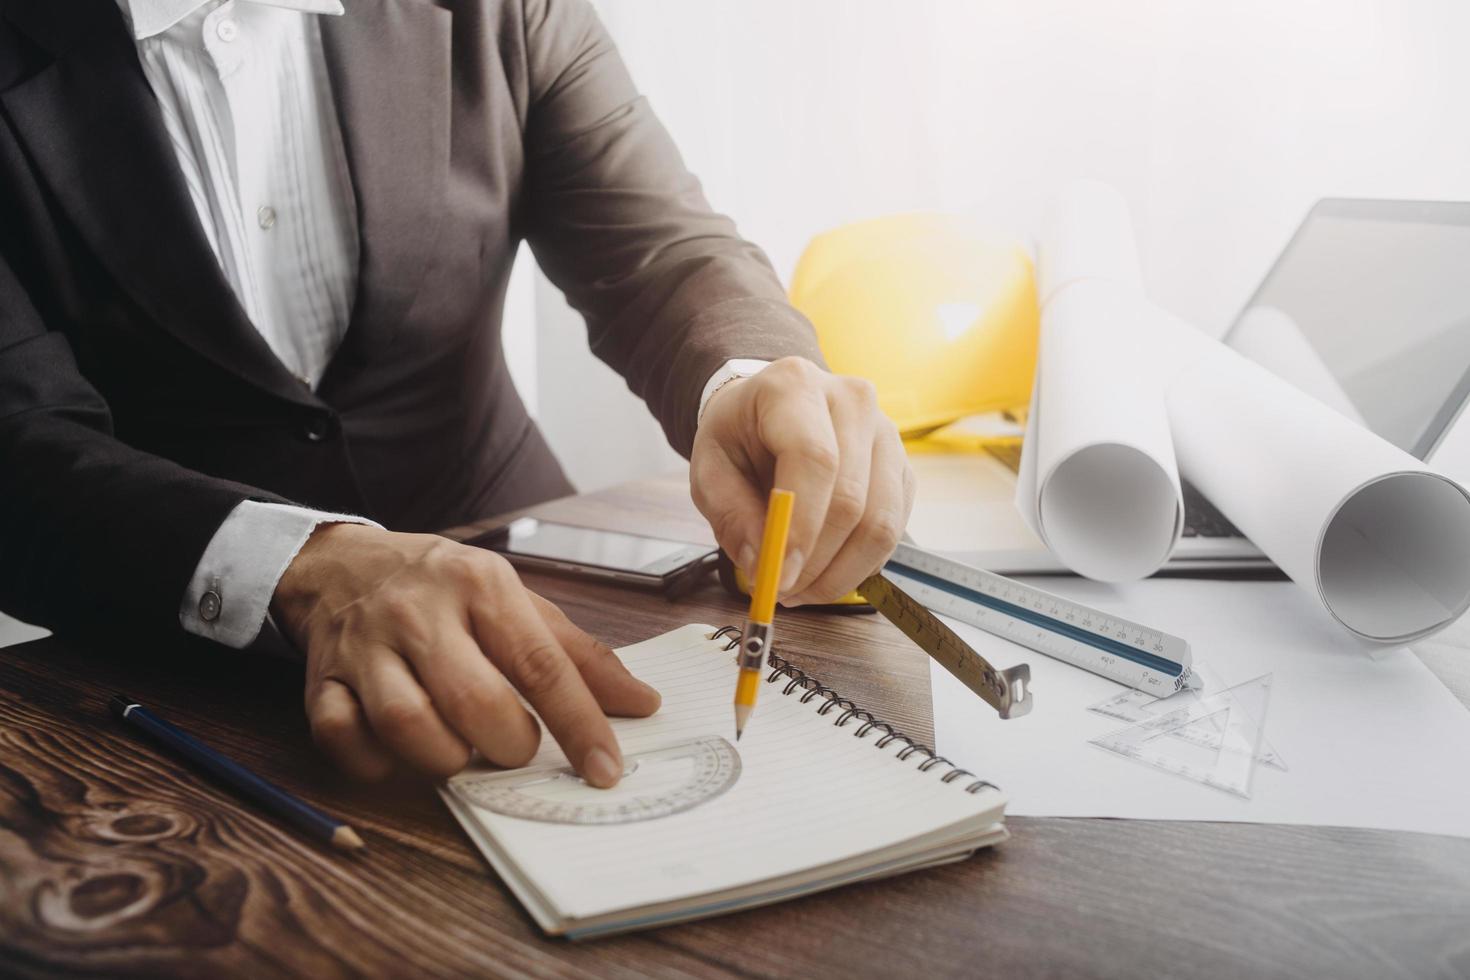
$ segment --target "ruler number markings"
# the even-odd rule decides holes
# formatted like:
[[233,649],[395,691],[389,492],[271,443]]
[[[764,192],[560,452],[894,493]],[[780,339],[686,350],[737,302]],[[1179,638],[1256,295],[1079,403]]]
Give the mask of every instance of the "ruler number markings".
[[1189,673],[1189,644],[1120,617],[1100,615],[1088,607],[1017,582],[926,553],[908,545],[900,545],[887,569],[906,580],[924,605],[1026,647],[1140,689],[1152,691],[1182,685]]

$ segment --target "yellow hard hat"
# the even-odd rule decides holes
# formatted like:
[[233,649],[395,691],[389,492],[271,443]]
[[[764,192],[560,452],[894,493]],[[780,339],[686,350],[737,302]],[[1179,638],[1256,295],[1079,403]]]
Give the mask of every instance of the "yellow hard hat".
[[1032,261],[1021,244],[987,234],[966,219],[951,215],[926,213],[887,216],[838,228],[815,237],[800,259],[791,285],[791,300],[814,324],[823,354],[834,372],[866,378],[875,384],[881,407],[904,435],[918,435],[972,414],[1022,408],[1028,403],[1035,368],[1039,317]]

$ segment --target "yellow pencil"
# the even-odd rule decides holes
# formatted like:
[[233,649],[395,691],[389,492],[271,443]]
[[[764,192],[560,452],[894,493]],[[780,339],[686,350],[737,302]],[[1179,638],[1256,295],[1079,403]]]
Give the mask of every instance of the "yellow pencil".
[[739,659],[740,670],[734,701],[736,737],[738,741],[755,706],[766,656],[773,639],[773,622],[784,554],[795,497],[790,490],[773,489],[770,494],[761,547],[758,555],[749,611],[744,630]]

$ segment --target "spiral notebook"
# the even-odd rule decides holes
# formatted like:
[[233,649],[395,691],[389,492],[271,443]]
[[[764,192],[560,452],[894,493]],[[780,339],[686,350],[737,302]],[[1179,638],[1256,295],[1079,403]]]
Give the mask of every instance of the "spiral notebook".
[[556,743],[546,738],[536,757],[522,770],[500,770],[478,763],[446,782],[440,794],[497,873],[547,934],[584,938],[713,915],[960,859],[1006,838],[1001,790],[907,737],[774,654],[759,706],[738,746],[733,741],[731,702],[736,677],[734,629],[690,625],[617,651],[631,670],[662,692],[663,707],[649,719],[613,719],[628,772],[615,790],[593,790],[575,777]]

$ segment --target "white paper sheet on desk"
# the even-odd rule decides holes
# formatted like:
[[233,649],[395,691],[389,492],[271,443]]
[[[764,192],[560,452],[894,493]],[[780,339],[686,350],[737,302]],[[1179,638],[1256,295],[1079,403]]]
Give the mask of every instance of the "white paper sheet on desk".
[[1025,661],[1031,665],[1035,709],[1022,718],[1003,721],[941,667],[931,665],[937,749],[975,764],[1008,793],[1012,815],[1262,822],[1382,828],[1470,837],[1470,781],[1463,778],[1464,759],[1470,758],[1470,713],[1407,648],[1371,656],[1346,644],[1342,633],[1312,610],[1309,598],[1289,583],[1154,580],[1115,586],[1075,579],[1046,579],[1044,588],[1189,638],[1195,653],[1232,685],[1269,672],[1274,676],[1264,735],[1290,765],[1289,773],[1257,765],[1249,801],[1105,752],[1086,740],[1125,726],[1117,720],[1085,710],[1123,687],[948,619],[949,624],[999,668]]

